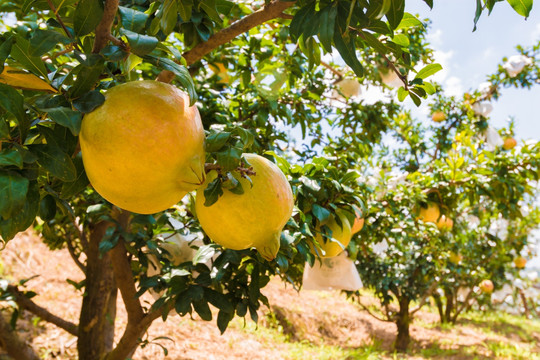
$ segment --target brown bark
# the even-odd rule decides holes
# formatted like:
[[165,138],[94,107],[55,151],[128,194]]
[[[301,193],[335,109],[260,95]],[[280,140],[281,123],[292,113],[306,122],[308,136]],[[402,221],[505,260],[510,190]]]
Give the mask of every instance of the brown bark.
[[[228,27],[221,30],[212,36],[205,42],[200,43],[191,49],[187,51],[182,55],[186,61],[188,66],[200,60],[206,55],[216,48],[229,42],[241,34],[246,32],[255,27],[265,22],[275,18],[280,17],[283,11],[295,4],[295,1],[286,1],[274,0],[259,10],[237,21]],[[175,77],[174,73],[164,69],[158,76],[156,80],[163,82],[170,83]]]
[[110,253],[100,254],[99,244],[105,234],[106,229],[113,224],[106,222],[101,222],[90,229],[90,239],[87,251],[87,264],[86,269],[87,273],[85,291],[80,315],[78,341],[77,346],[80,360],[94,360],[99,359],[112,348],[112,340],[114,336],[114,323],[116,307],[111,303],[116,302],[116,288],[111,263]]
[[111,31],[112,27],[118,8],[119,4],[119,0],[106,0],[104,6],[104,12],[102,18],[95,31],[96,35],[92,51],[94,53],[99,53],[107,44],[110,39],[111,41]]
[[9,291],[15,298],[16,303],[22,308],[40,317],[41,319],[51,323],[63,329],[73,335],[77,336],[78,332],[78,328],[77,325],[63,319],[53,314],[46,309],[38,305],[31,300],[27,297],[15,286],[9,285]]
[[38,360],[40,359],[31,346],[21,339],[16,332],[4,318],[0,312],[0,345],[6,350],[10,357],[16,360]]
[[445,318],[445,322],[451,322],[453,311],[454,313],[454,306],[455,308],[454,299],[454,295],[451,290],[446,288],[447,289],[444,289],[446,301]]
[[398,332],[396,340],[394,346],[395,350],[399,352],[406,352],[410,342],[410,328],[409,330],[410,320],[409,310],[410,300],[404,296],[400,298],[399,303],[400,308],[397,315],[396,324]]

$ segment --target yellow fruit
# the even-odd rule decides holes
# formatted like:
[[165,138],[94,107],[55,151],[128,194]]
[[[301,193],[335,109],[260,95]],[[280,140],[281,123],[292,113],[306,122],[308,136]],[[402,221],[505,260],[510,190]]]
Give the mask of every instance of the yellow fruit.
[[[238,195],[227,190],[223,190],[223,195],[211,206],[204,206],[205,199],[204,194],[205,185],[198,189],[196,199],[196,211],[198,219],[205,233],[215,242],[226,248],[240,250],[255,247],[266,261],[274,259],[279,249],[282,229],[291,216],[294,204],[292,190],[285,176],[276,165],[264,157],[253,154],[244,154],[243,156],[252,167],[257,175],[250,176],[253,186],[245,179],[234,173],[235,178],[242,184],[244,194]],[[206,184],[214,180],[217,175],[216,171],[211,171],[208,175]]]
[[441,111],[437,111],[432,114],[432,120],[435,122],[441,122],[445,120],[447,118],[445,113]]
[[513,138],[506,138],[504,141],[503,147],[505,150],[509,150],[513,148],[517,145],[517,141]]
[[494,288],[494,286],[491,280],[485,279],[486,280],[482,280],[479,285],[480,290],[485,293],[490,294],[493,292]]
[[522,258],[521,256],[514,259],[514,263],[516,268],[521,269],[525,268],[526,264],[527,264],[527,260],[523,257]]
[[223,63],[217,63],[215,64],[216,65],[212,64],[209,65],[210,69],[214,72],[214,74],[218,76],[219,80],[218,79],[217,83],[222,84],[229,84],[230,78],[229,73],[228,75],[228,70]]
[[[337,213],[342,224],[342,228],[336,221],[334,216],[330,216],[325,222],[316,227],[317,232],[315,239],[318,243],[317,252],[312,244],[311,246],[311,252],[316,255],[318,253],[319,257],[326,258],[337,256],[347,247],[351,239],[352,235],[350,224],[346,217],[344,215]],[[332,240],[328,239],[323,239],[323,237],[320,233],[322,225],[326,225],[332,232]]]
[[434,203],[428,203],[428,207],[427,208],[423,207],[420,208],[419,215],[418,219],[423,221],[425,222],[429,222],[436,223],[439,217],[440,213],[440,211],[438,205]]
[[171,85],[155,81],[135,81],[119,85],[107,91],[104,104],[83,118],[80,136],[81,151],[86,172],[91,184],[98,193],[116,206],[136,213],[149,214],[165,210],[180,201],[186,193],[193,190],[203,183],[205,178],[204,167],[205,154],[204,149],[204,132],[197,106],[190,107],[188,95]]
[[462,260],[462,255],[457,253],[451,252],[449,257],[449,261],[455,264],[459,264]]
[[453,220],[449,218],[448,218],[444,215],[442,215],[436,224],[439,230],[442,231],[449,231],[452,229],[453,225]]
[[363,228],[364,224],[364,220],[359,213],[356,213],[356,216],[353,224],[351,228],[351,234],[355,234],[361,230]]

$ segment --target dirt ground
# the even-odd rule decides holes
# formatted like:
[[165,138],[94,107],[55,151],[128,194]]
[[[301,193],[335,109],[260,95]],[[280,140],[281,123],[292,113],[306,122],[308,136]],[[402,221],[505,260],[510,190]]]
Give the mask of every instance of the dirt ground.
[[[271,309],[265,308],[260,311],[258,328],[251,320],[235,319],[224,335],[220,335],[214,320],[209,323],[198,318],[171,316],[165,323],[160,319],[156,320],[147,333],[148,345],[137,350],[133,359],[150,360],[167,358],[176,360],[285,359],[294,358],[317,359],[317,353],[321,346],[334,346],[344,349],[354,349],[375,344],[383,351],[380,359],[391,359],[392,355],[384,355],[384,350],[390,351],[396,330],[394,324],[377,320],[338,292],[297,291],[275,279],[262,292],[269,297]],[[0,253],[0,276],[14,282],[35,275],[40,275],[27,283],[27,288],[39,293],[33,300],[38,304],[49,309],[56,314],[77,324],[82,295],[65,280],[79,281],[83,279],[81,271],[75,266],[66,250],[51,252],[36,236],[26,231],[8,244]],[[435,325],[438,316],[428,311],[421,311],[411,327],[412,345],[412,354],[419,353],[423,349],[435,346],[451,349],[459,349],[475,346],[480,350],[476,354],[479,359],[491,359],[489,349],[482,345],[489,341],[506,342],[510,340],[498,334],[487,334],[470,325],[465,324],[448,329],[442,329]],[[40,354],[43,359],[76,359],[76,338],[69,334],[24,312],[19,323],[19,332]],[[127,317],[120,299],[118,303],[117,338],[121,333]],[[296,344],[303,345],[302,356],[293,358],[291,350]],[[444,359],[472,359],[472,357],[464,357],[459,352],[455,355]],[[423,359],[426,357],[411,355],[406,359]],[[524,341],[517,336],[512,342],[519,344]],[[540,352],[540,334],[535,348]],[[166,347],[168,352],[166,357],[161,346]]]

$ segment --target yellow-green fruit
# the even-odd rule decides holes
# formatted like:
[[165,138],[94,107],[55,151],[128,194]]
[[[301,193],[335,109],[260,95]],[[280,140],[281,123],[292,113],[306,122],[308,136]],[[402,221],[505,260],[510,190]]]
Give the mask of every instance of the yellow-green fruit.
[[482,280],[479,285],[480,290],[485,293],[490,294],[492,293],[494,289],[494,285],[492,281],[488,279],[484,279],[486,280]]
[[364,224],[364,219],[362,218],[360,214],[356,213],[356,216],[353,224],[351,228],[351,234],[355,234],[358,232],[363,228]]
[[[351,227],[347,218],[343,215],[338,213],[339,218],[342,224],[342,227],[338,224],[334,216],[330,216],[327,220],[316,227],[317,232],[315,239],[318,243],[317,252],[313,245],[311,245],[311,251],[313,254],[317,254],[322,258],[327,258],[339,255],[348,245],[352,236]],[[324,239],[320,233],[322,225],[326,225],[331,231],[332,240],[328,239]]]
[[436,223],[439,218],[440,214],[440,211],[438,205],[434,203],[428,203],[427,209],[426,207],[421,207],[419,212],[419,216],[418,219],[423,221],[425,222],[429,222]]
[[149,80],[129,82],[115,87],[107,91],[104,104],[83,118],[80,136],[81,151],[86,172],[91,184],[98,193],[116,206],[136,213],[149,214],[165,210],[179,201],[188,192],[193,190],[202,184],[205,178],[204,167],[205,154],[204,149],[204,132],[197,106],[189,106],[189,96],[172,85]]
[[513,148],[517,145],[517,141],[513,138],[506,138],[504,141],[503,147],[505,150],[509,150]]
[[445,120],[447,118],[445,113],[441,111],[437,111],[432,114],[432,120],[435,122],[441,122]]
[[458,264],[462,261],[462,255],[454,252],[451,252],[449,257],[449,261],[457,265]]
[[514,259],[514,263],[516,268],[521,269],[525,268],[527,261],[524,257],[521,256]]
[[223,84],[229,84],[230,80],[230,77],[228,73],[228,70],[223,63],[218,63],[214,64],[210,64],[209,66],[210,68],[219,79],[216,83]]
[[442,231],[450,231],[453,227],[453,220],[449,218],[444,215],[442,215],[436,224],[439,230]]
[[[285,176],[276,165],[264,157],[254,154],[244,154],[243,156],[252,167],[255,175],[250,176],[252,183],[235,173],[235,178],[241,183],[244,193],[239,195],[225,189],[216,202],[210,206],[205,206],[204,186],[198,189],[196,199],[196,211],[199,222],[206,234],[215,242],[228,249],[239,250],[255,247],[266,260],[274,259],[279,249],[281,232],[284,226],[291,217],[294,204],[292,190]],[[208,174],[206,184],[214,180],[218,174],[213,171]]]

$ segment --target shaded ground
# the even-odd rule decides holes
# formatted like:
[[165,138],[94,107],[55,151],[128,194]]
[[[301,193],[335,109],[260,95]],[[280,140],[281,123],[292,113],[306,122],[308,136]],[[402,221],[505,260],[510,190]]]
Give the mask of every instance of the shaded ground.
[[[214,321],[206,322],[198,318],[171,316],[165,324],[160,318],[152,326],[146,336],[150,343],[136,352],[134,359],[146,360],[167,358],[180,360],[283,359],[442,359],[454,360],[493,359],[516,359],[531,360],[540,359],[540,322],[505,315],[489,314],[472,314],[455,326],[442,328],[437,325],[437,316],[428,310],[419,313],[410,331],[414,340],[409,354],[396,356],[390,351],[395,337],[395,325],[376,320],[338,292],[321,292],[303,291],[298,293],[289,286],[285,286],[276,279],[263,290],[273,308],[261,310],[258,327],[249,320],[235,319],[222,337]],[[82,273],[72,262],[67,251],[51,252],[34,236],[26,232],[10,242],[0,254],[0,276],[14,281],[40,274],[28,283],[28,288],[38,293],[34,301],[70,321],[77,322],[81,298],[79,292],[65,280],[82,281]],[[19,323],[19,331],[39,352],[43,359],[76,359],[76,338],[44,322],[25,312]],[[125,323],[125,312],[119,301],[118,335]],[[162,345],[168,349],[168,356],[164,356]]]

